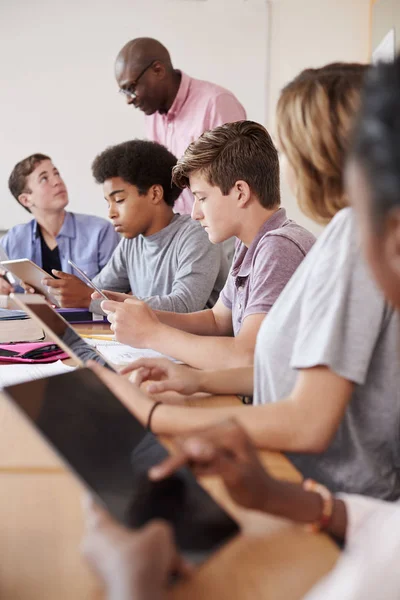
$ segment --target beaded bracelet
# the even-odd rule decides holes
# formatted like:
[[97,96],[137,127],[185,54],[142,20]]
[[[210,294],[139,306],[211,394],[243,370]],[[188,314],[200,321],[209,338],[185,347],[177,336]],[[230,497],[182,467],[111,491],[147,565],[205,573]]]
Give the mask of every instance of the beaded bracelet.
[[331,521],[332,517],[334,501],[331,492],[323,485],[318,483],[311,479],[308,479],[303,482],[303,489],[307,491],[318,493],[322,499],[323,504],[321,516],[319,520],[305,526],[306,530],[315,533],[327,529]]
[[148,431],[152,432],[151,426],[151,422],[153,414],[156,408],[163,402],[160,401],[158,401],[154,403],[149,412],[146,428]]

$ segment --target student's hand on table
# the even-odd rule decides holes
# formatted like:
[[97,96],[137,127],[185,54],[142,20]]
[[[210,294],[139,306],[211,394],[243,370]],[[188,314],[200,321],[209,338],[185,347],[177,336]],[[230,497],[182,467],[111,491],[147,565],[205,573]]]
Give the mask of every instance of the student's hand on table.
[[91,299],[92,288],[88,286],[79,278],[77,276],[53,269],[52,272],[57,279],[49,278],[44,278],[42,281],[43,285],[47,286],[48,290],[57,300],[60,306],[66,308],[80,308],[89,307]]
[[86,560],[105,585],[107,598],[113,600],[131,600],[137,598],[144,600],[160,600],[166,597],[170,576],[175,573],[187,576],[189,569],[177,552],[171,528],[166,522],[155,520],[135,532],[120,525],[103,509],[96,505],[89,496],[84,502],[85,528],[82,551]]
[[154,401],[145,394],[133,383],[129,379],[106,368],[94,361],[87,361],[87,367],[91,369],[120,401],[146,426],[148,417]]
[[[133,298],[132,294],[111,291],[109,290],[102,290],[105,295],[106,295],[108,299],[117,302],[123,302],[127,299],[131,299]],[[92,300],[104,300],[104,299],[98,292],[94,291],[91,295]]]
[[184,465],[188,465],[197,475],[220,475],[233,500],[243,507],[256,510],[264,510],[270,495],[274,493],[275,481],[266,471],[260,461],[253,445],[245,432],[232,418],[221,423],[184,437],[177,437],[174,441],[177,448],[177,453],[166,458],[163,462],[149,470],[149,478],[155,481],[161,480],[169,476]]
[[121,369],[120,374],[134,373],[135,377],[130,379],[139,386],[146,381],[150,381],[145,390],[150,394],[159,394],[168,391],[175,391],[185,396],[194,394],[203,390],[201,384],[201,371],[187,366],[175,363],[167,359],[161,358],[141,358]]
[[115,333],[115,337],[119,342],[130,345],[137,348],[146,348],[151,347],[151,338],[156,335],[157,329],[161,324],[154,312],[145,302],[130,297],[122,303],[108,300],[104,300],[101,304],[102,310],[107,314],[107,318],[110,323],[111,330]]

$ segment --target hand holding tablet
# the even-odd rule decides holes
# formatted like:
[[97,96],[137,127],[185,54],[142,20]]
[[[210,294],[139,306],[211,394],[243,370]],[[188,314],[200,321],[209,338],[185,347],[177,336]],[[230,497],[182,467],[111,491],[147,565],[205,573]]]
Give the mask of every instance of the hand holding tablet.
[[43,279],[54,279],[54,278],[33,262],[27,259],[19,259],[15,260],[9,260],[1,261],[0,264],[23,282],[27,286],[34,288],[34,290],[46,297],[54,305],[59,306],[58,300],[49,291],[47,286],[42,283]]
[[72,260],[68,259],[68,263],[79,273],[88,286],[92,287],[102,298],[107,300],[108,299],[104,292],[97,287],[86,274],[86,273],[79,268]]

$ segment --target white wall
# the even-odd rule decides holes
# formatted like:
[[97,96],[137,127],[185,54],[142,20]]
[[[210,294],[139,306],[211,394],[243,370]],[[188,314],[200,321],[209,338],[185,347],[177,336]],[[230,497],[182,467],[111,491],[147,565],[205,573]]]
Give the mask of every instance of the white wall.
[[[194,76],[214,81],[231,89],[245,106],[249,117],[265,124],[273,131],[275,106],[281,88],[304,68],[339,60],[368,61],[369,41],[369,0],[271,0],[269,21],[267,17],[267,0],[117,0],[107,3],[102,0],[15,0],[0,2],[1,91],[0,96],[0,184],[2,203],[0,231],[30,217],[10,196],[6,181],[15,162],[30,153],[40,151],[52,155],[68,184],[72,210],[105,215],[101,192],[91,180],[90,164],[96,154],[108,145],[144,134],[142,114],[127,106],[118,96],[113,74],[113,63],[118,50],[128,40],[142,34],[158,38],[170,49],[175,65]],[[319,228],[302,216],[284,181],[281,195],[290,215],[317,232]],[[267,94],[268,53],[270,58],[269,88]]]
[[232,90],[247,109],[249,118],[265,123],[267,100],[267,2],[263,0],[115,0],[108,2],[102,0],[3,0],[0,4],[0,81],[0,172],[1,206],[0,231],[29,218],[29,214],[20,207],[8,192],[7,183],[9,174],[17,161],[34,152],[42,152],[53,157],[65,180],[69,191],[71,209],[105,216],[106,208],[100,188],[92,182],[90,166],[95,155],[109,145],[144,135],[143,114],[126,105],[118,94],[113,74],[114,59],[124,43],[137,36],[152,36],[163,42],[170,50],[174,64],[193,76],[213,81]]
[[[267,124],[270,129],[274,129],[275,106],[281,89],[304,68],[321,66],[333,61],[353,61],[368,62],[370,31],[369,14],[370,0],[271,0],[270,25],[270,71]],[[293,197],[284,181],[282,181],[282,200],[291,216],[317,233],[321,229],[301,214]]]

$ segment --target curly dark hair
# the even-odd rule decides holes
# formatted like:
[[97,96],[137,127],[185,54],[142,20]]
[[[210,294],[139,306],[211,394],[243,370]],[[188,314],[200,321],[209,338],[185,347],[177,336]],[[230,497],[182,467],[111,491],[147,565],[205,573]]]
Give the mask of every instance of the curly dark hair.
[[168,206],[173,206],[182,191],[171,181],[172,168],[177,164],[177,158],[162,145],[151,141],[135,139],[108,148],[96,157],[92,165],[92,173],[97,183],[103,183],[110,178],[119,177],[125,181],[137,187],[140,195],[145,195],[152,185],[158,184],[163,187],[164,200]]

